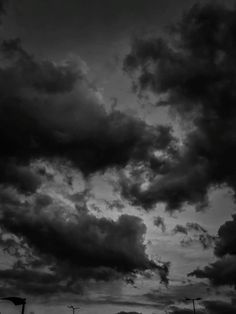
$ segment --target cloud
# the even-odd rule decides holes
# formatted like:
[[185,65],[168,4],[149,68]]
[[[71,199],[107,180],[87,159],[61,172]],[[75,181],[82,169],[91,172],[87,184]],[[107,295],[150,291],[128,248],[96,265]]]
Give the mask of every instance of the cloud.
[[218,300],[211,300],[207,301],[203,301],[203,303],[207,311],[207,313],[212,314],[232,314],[236,312],[236,305],[234,300],[233,299],[231,303],[227,302]]
[[207,233],[203,233],[205,234],[200,234],[198,238],[198,239],[201,244],[203,248],[203,249],[207,249],[211,248],[215,245],[216,239],[216,237],[211,235]]
[[[82,291],[81,283],[85,284],[91,281],[110,281],[120,279],[134,283],[137,274],[141,274],[148,270],[152,273],[157,272],[162,283],[168,284],[169,263],[156,262],[147,255],[144,239],[147,228],[140,218],[123,214],[115,221],[103,217],[98,218],[90,213],[86,203],[87,192],[67,194],[66,204],[57,199],[53,190],[56,178],[46,170],[46,165],[56,163],[81,172],[85,177],[114,168],[118,169],[141,163],[151,165],[155,159],[155,150],[161,151],[172,145],[172,136],[170,127],[150,126],[143,121],[116,110],[110,112],[106,111],[101,95],[94,85],[88,80],[83,62],[78,58],[72,58],[59,62],[44,60],[38,60],[24,49],[19,39],[1,41],[0,54],[0,145],[1,149],[0,166],[1,173],[0,184],[0,221],[2,232],[0,239],[0,244],[8,254],[17,260],[11,268],[2,270],[0,274],[3,282],[8,282],[6,293],[17,291],[35,294],[51,294],[54,283],[56,293],[68,291],[74,293]],[[66,184],[73,190],[71,174],[63,174]],[[111,203],[110,207],[121,207],[121,203]],[[44,186],[50,185],[49,192]],[[36,164],[45,166],[39,169]],[[0,286],[2,292],[5,286]]]
[[124,209],[125,205],[119,200],[107,201],[105,199],[105,202],[107,206],[110,210],[114,210],[115,209],[119,211],[122,211]]
[[216,244],[215,250],[215,254],[220,257],[228,254],[231,255],[236,255],[236,250],[235,246],[236,240],[236,215],[234,214],[231,221],[227,221],[220,227],[218,232],[219,240]]
[[[21,280],[20,276],[25,276],[32,271],[37,274],[48,269],[51,277],[67,283],[71,290],[81,282],[86,282],[90,280],[105,281],[130,278],[134,280],[137,274],[143,273],[148,270],[159,274],[161,281],[168,283],[168,265],[164,263],[158,263],[150,259],[147,254],[144,239],[146,227],[140,218],[128,215],[122,215],[115,221],[105,218],[98,218],[90,214],[88,210],[80,211],[76,210],[72,212],[45,195],[38,195],[35,199],[34,203],[17,201],[18,203],[5,202],[1,207],[0,223],[4,232],[16,237],[16,241],[11,242],[1,241],[3,245],[11,244],[12,249],[8,253],[18,258],[18,262],[13,268],[2,272],[3,279],[13,275],[11,282]],[[32,285],[37,283],[32,278]],[[51,285],[45,288],[45,292],[49,289]],[[43,289],[43,284],[38,288]],[[58,289],[64,288],[60,285]],[[24,289],[28,289],[27,284]],[[17,254],[20,250],[21,255]]]
[[[197,313],[217,314],[223,314],[221,313],[227,314],[231,314],[235,313],[236,307],[234,300],[233,299],[231,303],[227,302],[218,300],[209,300],[205,301],[202,301],[202,305],[204,306],[204,309],[197,309]],[[192,313],[192,309],[182,308],[174,306],[172,306],[171,309],[170,313],[173,314],[190,314]]]
[[236,287],[236,259],[235,242],[236,236],[235,238],[236,215],[233,215],[231,221],[226,221],[220,228],[218,232],[218,238],[216,242],[215,249],[215,253],[218,258],[217,261],[207,266],[202,269],[197,269],[193,271],[193,272],[189,274],[195,276],[199,278],[208,278],[212,284],[217,286],[224,285],[230,285]]
[[[0,17],[1,19],[1,15],[5,14],[5,6],[7,2],[7,0],[0,0]],[[0,22],[1,24],[1,20],[0,18]]]
[[197,223],[192,223],[188,222],[187,224],[186,222],[186,227],[188,231],[194,231],[198,233],[205,233],[207,232],[206,229],[205,229],[200,225]]
[[1,158],[2,165],[10,161],[8,166],[11,170],[10,175],[6,170],[2,180],[7,184],[11,184],[21,189],[32,191],[37,189],[39,182],[33,182],[33,174],[28,173],[22,168],[28,166],[31,161],[40,159],[53,160],[58,159],[67,161],[86,175],[112,167],[123,167],[132,162],[139,162],[150,163],[155,150],[164,149],[172,142],[171,130],[167,127],[155,127],[149,126],[142,121],[117,111],[107,112],[102,104],[97,90],[88,80],[81,64],[77,60],[69,59],[60,63],[44,60],[37,60],[23,49],[19,39],[2,41],[1,46],[2,60],[0,64],[0,98],[1,102],[0,109],[0,144],[2,153]]
[[202,5],[198,4],[194,6],[185,14],[180,22],[174,27],[168,39],[162,38],[135,39],[131,51],[127,56],[124,62],[124,69],[133,76],[135,89],[142,93],[150,91],[162,99],[157,105],[166,106],[174,113],[181,117],[183,122],[191,126],[186,132],[184,143],[168,162],[163,175],[156,171],[156,179],[152,180],[145,191],[141,187],[131,180],[125,185],[126,195],[134,203],[151,209],[157,202],[163,202],[167,204],[167,210],[173,211],[187,203],[195,205],[200,209],[207,204],[207,193],[209,188],[227,185],[235,191],[236,187],[235,161],[236,157],[235,152],[236,115],[235,106],[236,96],[234,87],[236,79],[235,35],[236,27],[235,19],[236,11],[221,4],[210,3]]
[[146,299],[154,303],[158,306],[158,308],[166,309],[167,306],[171,307],[175,305],[177,303],[182,303],[185,297],[187,297],[191,298],[196,297],[196,291],[198,291],[198,297],[202,297],[203,298],[206,294],[207,290],[209,286],[205,283],[201,282],[195,283],[178,285],[170,285],[167,290],[163,291],[162,289],[156,289],[152,290],[144,295],[145,299]]
[[[127,39],[133,32],[142,32],[149,29],[158,22],[165,24],[167,18],[171,20],[181,11],[186,2],[185,0],[181,0],[177,9],[172,0],[161,1],[149,0],[149,5],[147,6],[145,0],[139,0],[139,2],[132,0],[128,2],[124,0],[112,3],[108,0],[101,0],[97,2],[89,0],[85,6],[82,0],[69,0],[69,3],[62,1],[59,6],[54,0],[48,0],[43,7],[36,0],[34,4],[28,0],[21,3],[17,0],[11,0],[12,4],[15,9],[16,18],[25,28],[27,24],[32,31],[32,34],[26,30],[27,36],[34,45],[36,41],[47,48],[50,44],[58,45],[61,41],[66,42],[82,49],[87,45],[93,43],[97,49],[95,53],[100,52],[99,43],[97,46],[95,38],[100,34],[100,42],[103,46],[108,43],[116,42],[123,38]],[[106,46],[106,49],[101,51],[106,54],[112,47]],[[54,18],[54,28],[50,28],[52,15]],[[60,45],[61,49],[65,48]]]
[[174,228],[173,231],[174,234],[179,233],[187,234],[188,232],[187,228],[185,226],[177,224]]
[[183,247],[189,247],[199,242],[204,250],[209,249],[213,247],[215,243],[215,237],[208,234],[201,234],[199,235],[189,236],[182,239],[180,242]]
[[159,216],[155,217],[153,222],[155,226],[159,228],[160,227],[163,233],[164,232],[166,231],[166,226],[164,220],[164,218],[162,217]]
[[29,294],[33,296],[37,296],[39,295],[44,296],[51,295],[59,293],[67,293],[72,292],[80,294],[82,290],[80,285],[73,286],[69,285],[69,281],[65,283],[65,278],[57,274],[47,273],[40,271],[21,269],[7,269],[5,270],[0,270],[0,276],[1,282],[5,282],[7,284],[1,284],[0,289],[1,295],[5,296],[24,293]]
[[53,201],[52,199],[49,195],[43,194],[39,194],[37,195],[36,196],[35,203],[35,207],[38,211],[39,210],[50,205],[50,203],[51,205]]
[[0,183],[7,185],[12,185],[17,188],[20,192],[25,193],[32,193],[38,189],[36,188],[39,188],[41,184],[41,180],[40,175],[39,175],[32,170],[31,171],[30,167],[23,164],[19,165],[14,164],[14,159],[12,160],[1,160],[0,162],[0,166],[1,174]]
[[215,244],[216,238],[215,236],[210,235],[207,231],[207,230],[197,223],[189,222],[187,222],[185,226],[177,224],[174,228],[172,232],[173,232],[173,234],[181,233],[185,235],[185,236],[180,242],[182,246],[187,247],[197,242],[201,244],[203,248],[203,249],[207,249],[211,248]]

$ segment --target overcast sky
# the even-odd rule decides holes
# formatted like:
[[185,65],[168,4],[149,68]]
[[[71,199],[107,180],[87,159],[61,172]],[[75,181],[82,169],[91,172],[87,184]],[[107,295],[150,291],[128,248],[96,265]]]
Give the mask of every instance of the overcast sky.
[[[0,0],[0,148],[0,297],[18,296],[27,298],[26,312],[61,314],[70,312],[66,305],[80,306],[80,313],[116,314],[120,312],[188,314],[193,312],[190,304],[184,298],[203,298],[197,304],[199,314],[236,313],[236,226],[235,203],[236,177],[235,167],[236,153],[236,12],[233,1],[151,0],[46,0]],[[19,313],[21,308],[6,300],[0,300],[0,313]]]

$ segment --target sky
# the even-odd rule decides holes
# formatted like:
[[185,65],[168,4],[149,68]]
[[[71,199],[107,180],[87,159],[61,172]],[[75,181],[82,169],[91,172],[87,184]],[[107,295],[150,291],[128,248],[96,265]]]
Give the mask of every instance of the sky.
[[20,313],[21,307],[4,298],[15,296],[26,299],[26,314],[62,314],[72,312],[68,305],[78,306],[80,314],[162,314],[192,314],[192,303],[185,298],[202,298],[196,302],[197,314],[232,314],[236,312],[236,225],[235,202],[236,180],[235,164],[236,156],[236,1],[148,0],[46,0],[0,0],[0,268],[0,310],[1,314]]

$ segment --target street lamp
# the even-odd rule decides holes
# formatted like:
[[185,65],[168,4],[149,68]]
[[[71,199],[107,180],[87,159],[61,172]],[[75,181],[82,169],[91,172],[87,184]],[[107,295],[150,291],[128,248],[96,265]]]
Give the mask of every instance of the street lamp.
[[80,307],[75,307],[71,305],[66,307],[68,307],[68,308],[72,309],[72,313],[74,314],[76,309],[78,309],[79,311]]
[[195,303],[195,301],[198,301],[202,299],[203,298],[185,298],[185,301],[192,301],[193,307],[193,313],[196,314]]

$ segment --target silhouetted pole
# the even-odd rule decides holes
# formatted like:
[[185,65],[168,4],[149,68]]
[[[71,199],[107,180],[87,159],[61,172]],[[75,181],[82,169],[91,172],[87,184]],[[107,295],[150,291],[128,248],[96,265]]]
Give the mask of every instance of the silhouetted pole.
[[24,314],[25,308],[25,301],[22,305],[22,309],[21,314]]
[[[75,307],[71,305],[69,306],[68,307],[68,308],[72,309],[72,313],[75,314],[75,310],[78,309],[79,311],[80,307]],[[23,313],[22,312],[22,314],[23,314]]]
[[195,300],[193,298],[192,303],[193,301],[193,306],[194,314],[196,313],[195,306]]
[[195,303],[195,301],[198,301],[202,299],[200,298],[185,298],[186,301],[192,301],[193,307],[193,313],[196,314]]

